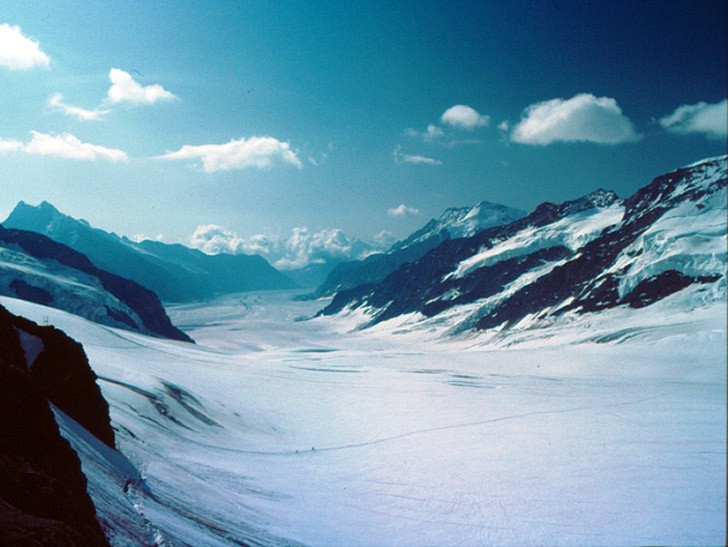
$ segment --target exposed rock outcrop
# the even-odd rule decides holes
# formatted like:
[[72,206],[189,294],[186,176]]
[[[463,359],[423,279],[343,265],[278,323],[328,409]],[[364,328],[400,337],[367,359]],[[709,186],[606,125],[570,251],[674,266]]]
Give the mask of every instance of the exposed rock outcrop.
[[113,446],[113,435],[108,419],[108,410],[94,381],[95,376],[88,366],[80,346],[52,327],[41,327],[27,320],[14,316],[0,306],[0,443],[0,545],[97,546],[108,544],[96,519],[94,507],[86,491],[87,484],[77,456],[60,434],[47,398],[52,397],[58,406],[77,415]]

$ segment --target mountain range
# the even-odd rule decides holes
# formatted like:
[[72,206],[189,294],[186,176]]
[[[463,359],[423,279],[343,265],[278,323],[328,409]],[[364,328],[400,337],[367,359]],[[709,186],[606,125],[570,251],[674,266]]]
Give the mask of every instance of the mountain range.
[[41,234],[0,226],[0,294],[14,297],[71,312],[96,322],[119,328],[178,340],[192,341],[187,335],[173,326],[157,295],[137,283],[96,267],[86,256]]
[[[158,339],[191,340],[172,324],[157,296],[139,283],[102,269],[85,254],[39,233],[0,225],[0,294],[6,294],[0,315],[0,545],[266,545],[299,544],[278,534],[299,533],[319,541],[316,509],[290,527],[270,526],[271,516],[320,507],[319,500],[350,500],[351,463],[389,460],[375,471],[403,465],[401,481],[410,481],[411,461],[427,461],[433,445],[448,456],[437,461],[478,480],[461,481],[462,489],[494,475],[489,467],[460,458],[504,438],[503,455],[520,458],[512,443],[533,447],[532,436],[513,435],[514,427],[542,438],[540,451],[510,476],[519,500],[543,467],[543,453],[561,465],[550,466],[570,477],[576,464],[581,473],[628,468],[635,460],[634,445],[652,457],[654,445],[667,446],[657,464],[650,499],[668,482],[682,497],[670,517],[690,518],[675,528],[700,531],[703,517],[713,527],[705,537],[716,538],[712,512],[683,510],[721,472],[720,431],[724,432],[727,156],[704,160],[658,177],[625,200],[602,188],[574,201],[541,204],[528,214],[485,202],[471,208],[451,209],[375,259],[352,263],[331,291],[336,294],[320,313],[332,318],[302,322],[280,303],[314,310],[315,302],[292,303],[285,294],[252,310],[236,296],[209,307],[181,306],[198,332],[219,328],[218,337],[255,351],[234,352]],[[595,344],[574,352],[574,337],[554,351],[490,352],[487,367],[476,352],[463,359],[471,340],[449,352],[428,345],[427,332],[405,353],[396,337],[334,336],[324,328],[354,317],[360,328],[409,325],[422,331],[441,326],[446,334],[531,330],[617,308],[618,329],[590,335],[589,341],[619,343],[623,330],[639,331],[646,338],[623,354],[610,347],[606,366],[592,366]],[[191,249],[154,242],[137,244],[65,216],[46,203],[36,208],[20,204],[14,222],[47,219],[37,224],[79,246],[79,240],[117,267],[127,259],[150,265],[151,277],[173,264],[198,276],[185,279],[206,295],[235,288],[238,258],[227,254],[208,262]],[[429,492],[420,483],[436,476],[427,465],[413,482],[389,482],[391,497],[411,502],[400,487],[417,488],[417,502],[406,516],[413,534],[423,528],[422,498],[428,514],[472,514],[472,495],[488,501],[493,490],[469,492],[465,503],[452,504],[450,478]],[[686,325],[695,325],[707,352],[688,347],[686,355],[707,355],[708,365],[671,364],[666,356],[694,334]],[[593,436],[606,417],[618,421],[620,445],[609,426],[590,452],[569,451],[565,460],[555,439],[581,447],[580,430]],[[672,456],[684,448],[713,471],[696,490],[677,488],[687,472],[698,468]],[[282,465],[293,475],[305,468],[309,484],[289,495]],[[661,336],[673,339],[644,367],[640,358]],[[650,338],[666,310],[679,310],[666,333]],[[373,399],[378,412],[394,392],[384,419],[363,419]],[[563,432],[543,416],[567,413],[570,420]],[[204,267],[223,272],[214,288],[205,285]],[[102,324],[155,336],[145,337],[90,324],[75,314]],[[596,393],[599,403],[564,407],[564,399],[585,401]],[[565,483],[559,474],[546,476],[548,492]],[[624,496],[633,494],[629,480],[604,481],[599,488],[628,484]],[[259,346],[240,345],[239,331],[245,331]],[[57,327],[38,324],[49,319],[86,345],[87,350]],[[351,505],[357,518],[380,512]],[[271,333],[276,327],[289,345],[282,349]],[[637,362],[612,364],[613,356],[635,357]],[[550,406],[545,381],[558,387]],[[645,326],[634,320],[640,312],[652,317]],[[537,355],[550,365],[541,367],[528,361]],[[630,409],[639,428],[621,416]],[[488,415],[483,419],[482,396],[489,401]],[[584,489],[577,481],[565,499]],[[294,400],[279,403],[281,388]],[[262,316],[271,311],[277,323],[267,323]],[[346,459],[331,456],[353,448]],[[576,497],[578,518],[585,501]],[[422,429],[422,414],[434,425]],[[636,387],[633,374],[648,380]],[[624,514],[646,505],[640,500]],[[520,514],[532,516],[532,503]],[[493,485],[504,488],[497,472]],[[342,372],[357,378],[342,382]]]
[[21,201],[2,224],[6,227],[35,232],[68,246],[85,255],[97,266],[122,277],[135,281],[155,293],[165,302],[186,302],[204,300],[220,294],[257,290],[286,289],[296,288],[296,283],[274,268],[262,257],[255,255],[208,254],[179,244],[170,244],[149,240],[138,242],[93,227],[83,220],[75,219],[58,211],[54,206],[45,201],[37,206],[31,206]]
[[334,267],[325,280],[313,293],[312,297],[330,296],[340,291],[366,284],[377,283],[406,263],[416,261],[427,253],[447,240],[471,236],[487,228],[512,222],[524,216],[523,211],[487,201],[483,201],[474,206],[447,209],[439,218],[430,220],[426,225],[403,240],[396,243],[386,252],[372,255],[363,260],[344,262]]
[[380,281],[339,291],[320,314],[331,315],[359,309],[364,313],[363,326],[370,326],[409,313],[423,320],[443,320],[453,333],[468,329],[490,329],[529,324],[570,313],[586,313],[621,306],[644,307],[694,284],[704,286],[706,298],[725,298],[726,277],[726,156],[705,160],[659,177],[624,201],[611,192],[600,189],[580,199],[559,204],[545,203],[515,222],[492,227],[469,237],[445,241],[414,262],[406,263]]

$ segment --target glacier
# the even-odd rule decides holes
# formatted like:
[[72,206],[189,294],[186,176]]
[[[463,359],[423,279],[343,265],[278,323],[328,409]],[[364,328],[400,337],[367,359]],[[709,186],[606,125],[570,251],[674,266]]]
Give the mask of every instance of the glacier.
[[705,293],[715,287],[695,284],[642,310],[619,307],[588,315],[565,314],[549,322],[522,320],[516,329],[444,336],[448,325],[425,325],[401,316],[362,331],[340,317],[313,317],[321,302],[293,301],[291,291],[236,294],[204,303],[173,306],[168,311],[173,321],[199,342],[193,345],[99,325],[61,311],[5,297],[0,302],[12,312],[38,321],[46,319],[83,344],[109,406],[120,454],[98,445],[68,418],[56,413],[63,432],[79,452],[97,510],[113,545],[339,545],[506,544],[510,545],[721,544],[726,538],[726,302]]

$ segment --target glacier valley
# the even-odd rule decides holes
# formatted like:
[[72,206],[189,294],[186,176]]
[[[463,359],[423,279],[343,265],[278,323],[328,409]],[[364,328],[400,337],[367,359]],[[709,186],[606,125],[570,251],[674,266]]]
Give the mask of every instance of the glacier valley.
[[726,535],[726,313],[725,300],[705,293],[715,289],[695,284],[637,312],[625,305],[593,314],[569,316],[509,331],[439,336],[448,326],[421,322],[416,315],[405,315],[360,331],[357,315],[313,318],[323,302],[294,300],[295,291],[247,293],[167,308],[173,323],[197,341],[197,345],[152,337],[93,323],[62,311],[6,297],[0,303],[15,314],[55,325],[82,343],[109,407],[120,453],[103,446],[59,410],[55,413],[63,434],[80,455],[96,509],[112,545],[231,545],[720,544]]

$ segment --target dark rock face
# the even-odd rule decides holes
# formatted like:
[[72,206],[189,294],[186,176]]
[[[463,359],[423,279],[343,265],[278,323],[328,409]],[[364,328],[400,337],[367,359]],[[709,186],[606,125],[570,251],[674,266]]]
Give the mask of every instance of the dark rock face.
[[15,279],[10,284],[10,288],[14,290],[18,298],[46,306],[52,305],[54,298],[49,292],[40,287],[36,287],[20,279]]
[[[137,283],[123,278],[98,268],[84,255],[64,245],[57,243],[45,236],[31,232],[10,229],[0,226],[0,245],[18,246],[35,258],[53,260],[65,266],[95,277],[103,288],[137,314],[143,325],[151,333],[172,339],[186,341],[192,341],[188,336],[174,326],[169,319],[157,296]],[[49,305],[53,305],[52,298],[45,290],[30,285],[22,280],[13,280],[17,297],[29,296],[28,300],[43,304],[50,297]],[[120,315],[109,314],[111,318],[136,330],[135,322],[128,316],[120,320]]]
[[216,295],[247,291],[296,288],[296,284],[259,256],[241,255],[207,255],[198,250],[189,248],[179,244],[167,244],[156,241],[145,241],[138,243],[92,227],[87,223],[62,214],[46,201],[35,207],[20,202],[3,224],[7,228],[26,230],[42,234],[85,255],[99,268],[135,282],[152,291],[166,302],[183,302],[208,299]]
[[[92,382],[92,371],[82,372],[85,360],[77,363],[79,346],[55,329],[44,328],[8,313],[4,308],[0,308],[0,432],[0,545],[47,545],[92,546],[108,545],[96,519],[93,505],[86,491],[86,481],[75,453],[61,436],[40,384],[61,377],[66,385]],[[40,367],[37,374],[29,371],[19,332],[29,333],[42,339],[49,352],[49,360],[43,365],[40,354],[31,368]],[[108,422],[108,409],[105,427],[97,425],[96,430],[106,430],[107,441],[113,446],[113,433]],[[59,359],[70,347],[72,352],[61,362],[50,363],[50,355]],[[52,366],[63,371],[50,376],[46,370]],[[59,400],[70,410],[79,414],[78,407],[70,409],[66,400]],[[95,414],[99,409],[89,409],[88,414]]]
[[676,270],[667,270],[655,276],[642,281],[621,300],[633,308],[639,308],[647,306],[687,287],[695,283],[710,283],[718,280],[720,276],[688,276]]

